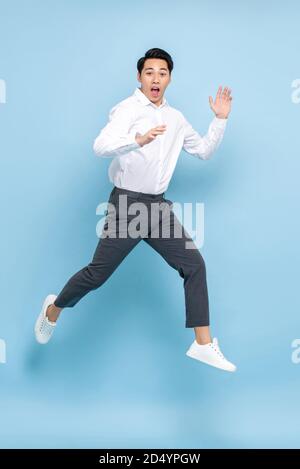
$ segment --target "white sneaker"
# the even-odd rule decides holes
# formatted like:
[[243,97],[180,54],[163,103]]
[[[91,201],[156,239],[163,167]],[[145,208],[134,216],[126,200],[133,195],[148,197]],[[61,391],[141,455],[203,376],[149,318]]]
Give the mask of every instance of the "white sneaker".
[[46,344],[50,339],[54,331],[57,322],[52,322],[47,318],[46,313],[47,307],[54,302],[58,295],[50,294],[45,298],[42,309],[36,321],[34,331],[35,329],[35,336],[37,341],[41,344]]
[[198,344],[195,339],[191,345],[189,349],[185,354],[190,357],[203,362],[209,365],[219,368],[223,370],[232,372],[236,371],[237,367],[232,363],[227,360],[222,353],[219,347],[217,338],[213,338],[213,342],[203,345]]

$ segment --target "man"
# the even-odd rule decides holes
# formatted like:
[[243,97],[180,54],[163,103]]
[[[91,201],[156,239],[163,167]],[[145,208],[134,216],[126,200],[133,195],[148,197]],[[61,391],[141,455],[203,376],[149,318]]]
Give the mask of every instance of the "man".
[[[205,136],[201,137],[192,127],[181,112],[170,106],[164,97],[164,93],[171,80],[173,65],[172,57],[163,49],[155,48],[147,51],[144,57],[140,58],[137,63],[137,78],[142,88],[136,88],[133,94],[113,107],[109,116],[109,121],[94,141],[93,148],[97,156],[113,158],[109,170],[109,177],[114,186],[109,199],[109,207],[102,234],[91,262],[70,278],[58,296],[52,294],[46,297],[35,325],[35,332],[37,341],[44,344],[48,342],[54,331],[59,314],[63,308],[72,307],[88,292],[100,287],[104,283],[133,248],[143,239],[164,258],[169,265],[176,269],[184,280],[184,286],[186,313],[186,328],[194,327],[195,339],[186,353],[189,357],[227,371],[236,371],[236,366],[226,360],[220,349],[216,338],[212,339],[209,329],[209,310],[205,263],[200,253],[172,210],[172,202],[163,197],[168,186],[176,165],[181,149],[202,159],[208,159],[221,142],[231,108],[231,89],[219,87],[215,100],[209,97],[209,104],[215,115]],[[143,231],[138,231],[134,222],[132,210],[137,203],[143,216],[139,221]],[[121,208],[124,197],[129,203],[128,209]],[[158,218],[153,215],[151,210],[155,207],[159,209]],[[172,233],[166,235],[163,229],[167,224]]]

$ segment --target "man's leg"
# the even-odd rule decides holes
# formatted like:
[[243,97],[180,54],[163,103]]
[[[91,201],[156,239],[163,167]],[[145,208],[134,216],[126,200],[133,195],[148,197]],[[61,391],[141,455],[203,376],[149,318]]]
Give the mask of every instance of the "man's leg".
[[[141,239],[141,237],[136,238],[124,237],[124,232],[126,232],[128,224],[132,218],[125,213],[120,213],[118,205],[117,197],[111,195],[109,202],[115,206],[110,209],[106,219],[104,227],[92,260],[88,265],[84,267],[72,276],[63,288],[53,303],[47,309],[46,315],[51,322],[55,322],[63,308],[68,307],[72,307],[85,295],[92,290],[99,288],[110,276],[128,254],[138,243]],[[115,220],[115,224],[108,225],[113,220]],[[102,237],[105,230],[106,236]]]
[[[203,345],[212,341],[209,331],[209,304],[206,277],[206,270],[205,263],[198,249],[172,210],[167,208],[161,211],[159,222],[159,237],[151,237],[151,231],[148,237],[143,239],[164,258],[169,265],[178,271],[180,276],[184,279],[185,307],[186,307],[186,319],[185,326],[188,328],[193,327],[195,330],[196,340]],[[162,231],[162,224],[169,224],[170,230],[170,235],[165,235]],[[186,246],[187,242],[190,245],[188,250]],[[179,237],[174,236],[179,234]]]
[[[92,261],[85,267],[80,270],[71,277],[57,297],[53,304],[56,310],[50,305],[48,308],[47,315],[50,321],[55,321],[63,308],[72,307],[85,295],[89,292],[98,288],[107,280],[122,261],[141,239],[117,239],[104,238],[99,241]],[[55,312],[57,317],[55,318]]]

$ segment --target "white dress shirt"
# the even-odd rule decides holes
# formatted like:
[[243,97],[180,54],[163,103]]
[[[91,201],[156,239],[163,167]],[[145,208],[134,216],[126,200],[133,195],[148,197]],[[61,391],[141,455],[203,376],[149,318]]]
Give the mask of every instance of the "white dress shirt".
[[[208,159],[221,142],[228,119],[214,117],[209,126],[207,134],[202,137],[191,125],[180,111],[170,106],[164,96],[161,105],[157,106],[149,100],[140,88],[136,88],[133,94],[117,104],[110,110],[109,121],[94,141],[93,148],[96,155],[102,157],[113,157],[112,161],[109,167],[109,179],[117,187],[150,194],[160,194],[167,190],[179,156],[182,149],[195,156],[202,159]],[[144,134],[152,128],[162,124],[166,124],[166,129],[162,135],[158,135],[152,142],[141,147],[135,140],[136,133]]]

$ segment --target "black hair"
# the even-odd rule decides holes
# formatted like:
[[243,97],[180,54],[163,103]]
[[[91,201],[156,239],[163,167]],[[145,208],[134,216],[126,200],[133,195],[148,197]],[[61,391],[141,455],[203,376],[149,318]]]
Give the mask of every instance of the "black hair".
[[158,48],[151,48],[153,49],[149,49],[145,54],[143,58],[142,56],[137,62],[137,69],[141,75],[146,59],[155,58],[166,60],[168,67],[168,68],[170,75],[173,69],[173,61],[171,55],[162,49]]

